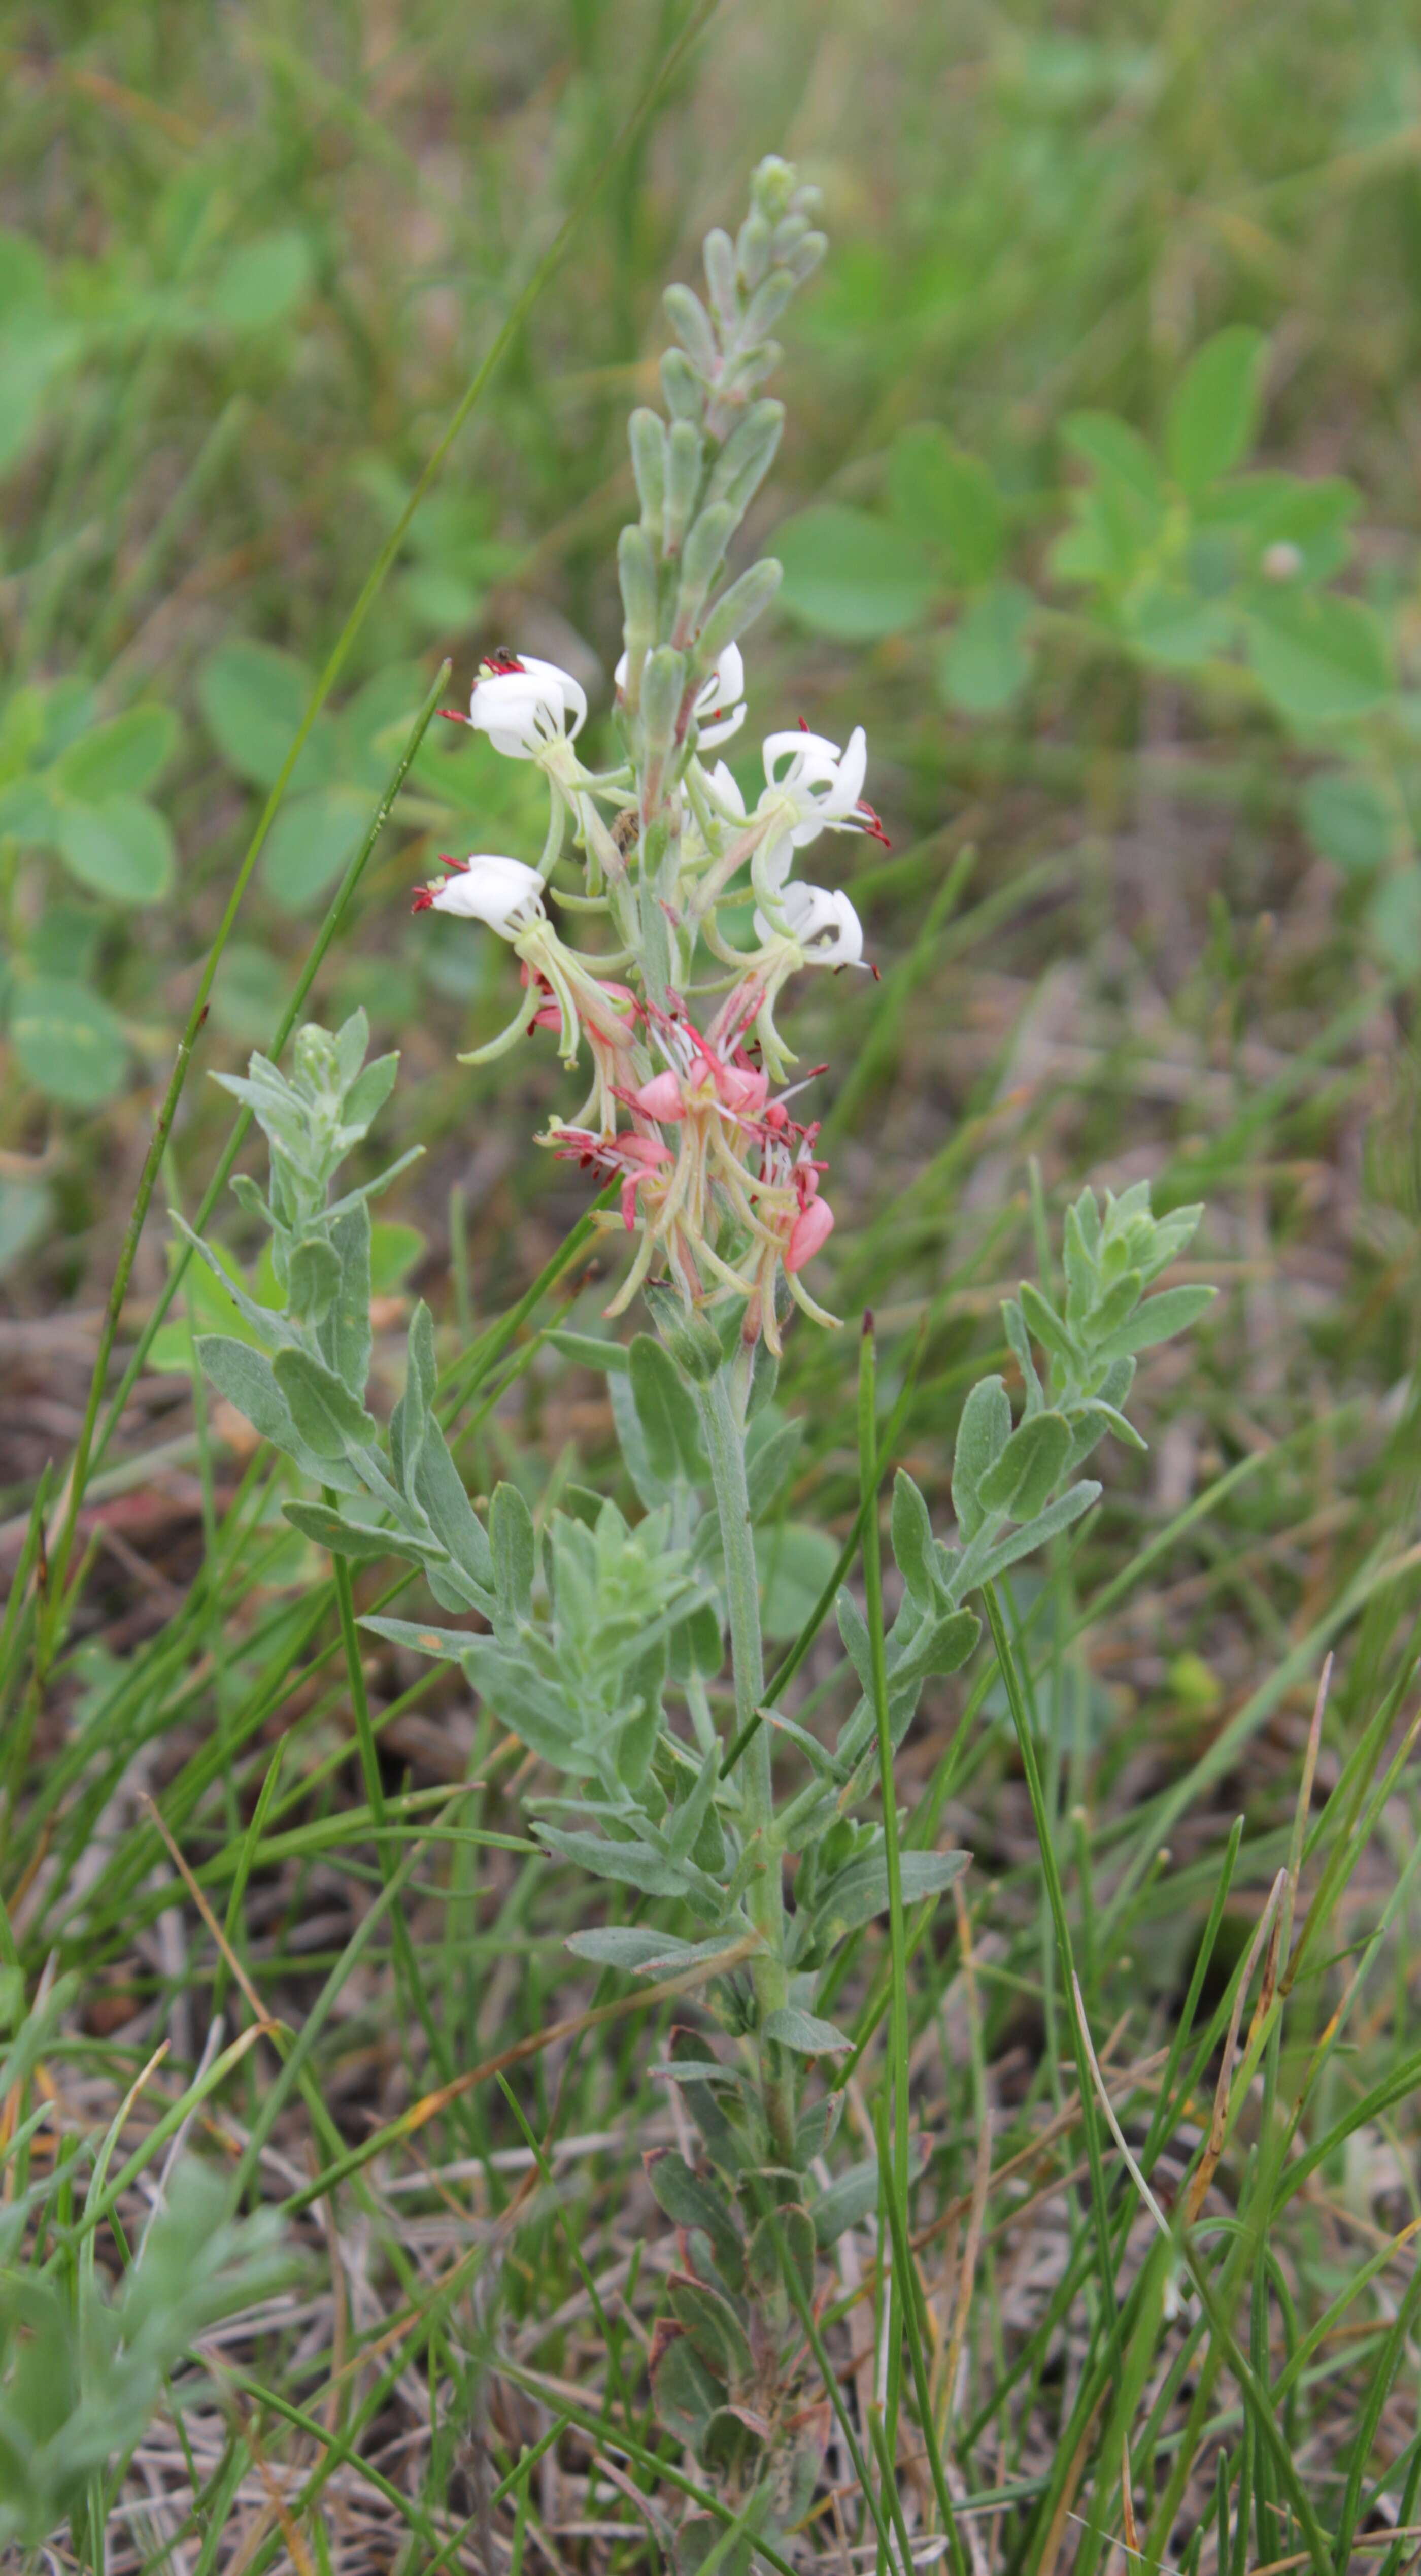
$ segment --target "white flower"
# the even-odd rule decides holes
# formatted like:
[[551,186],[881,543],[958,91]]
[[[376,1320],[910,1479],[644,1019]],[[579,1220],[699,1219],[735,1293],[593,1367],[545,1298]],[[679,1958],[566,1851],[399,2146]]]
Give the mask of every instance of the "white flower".
[[[713,669],[697,693],[692,714],[699,733],[698,747],[702,752],[732,737],[745,721],[743,657],[738,646],[731,644],[721,653]],[[618,662],[614,677],[618,692],[625,690],[629,659],[624,651]]]
[[[782,889],[778,906],[789,934],[801,949],[807,962],[833,967],[856,966],[863,962],[863,930],[853,906],[846,894],[793,880]],[[775,926],[757,909],[753,922],[757,937],[765,944],[775,935]]]
[[472,729],[484,731],[497,751],[513,758],[534,758],[551,742],[574,739],[587,715],[586,693],[571,675],[552,664],[532,657],[498,654],[482,665],[471,695],[467,723]]
[[693,714],[699,731],[699,749],[703,751],[731,738],[745,721],[743,657],[737,645],[731,644],[722,652],[711,674],[698,693]]
[[778,732],[764,740],[763,755],[766,783],[756,811],[770,827],[756,861],[757,891],[777,894],[789,875],[794,850],[812,842],[824,828],[867,833],[872,837],[885,840],[879,817],[862,797],[867,761],[865,729],[856,727],[842,752],[837,744],[804,730]]
[[708,775],[708,784],[715,801],[731,818],[744,822],[746,811],[743,794],[733,773],[725,761],[721,759]]
[[535,869],[511,857],[477,853],[460,862],[445,860],[454,873],[416,892],[412,909],[417,912],[431,909],[480,921],[512,942],[545,917],[543,902],[544,881]]

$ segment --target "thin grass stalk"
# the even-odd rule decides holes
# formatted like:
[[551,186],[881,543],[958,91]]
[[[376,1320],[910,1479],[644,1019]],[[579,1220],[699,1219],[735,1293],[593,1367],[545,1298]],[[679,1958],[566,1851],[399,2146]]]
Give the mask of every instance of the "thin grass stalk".
[[[909,2039],[905,1932],[893,1744],[889,1717],[878,1510],[879,1456],[876,1438],[876,1356],[872,1317],[866,1315],[861,1337],[858,1394],[858,1432],[865,1606],[878,1753],[888,1896],[889,1943],[892,1972],[889,2056],[893,2114],[891,2174],[884,2175],[884,2190],[897,2201],[900,2232],[907,2234],[909,2202]],[[899,2403],[904,2305],[907,2294],[895,2261],[889,2283],[889,2342],[886,2437],[890,2454],[895,2444]]]
[[[1068,1987],[1075,1970],[1071,1942],[1050,1817],[1046,1810],[1035,1746],[1022,1696],[1020,1680],[1007,1635],[995,1586],[990,1580],[983,1587],[983,1597],[998,1662],[1004,1680],[1032,1806],[1063,1974]],[[1115,2312],[1115,2260],[1104,2169],[1089,2068],[1080,2030],[1072,2017],[1071,2032],[1077,2070],[1097,2241],[1100,2293],[1107,2318]]]

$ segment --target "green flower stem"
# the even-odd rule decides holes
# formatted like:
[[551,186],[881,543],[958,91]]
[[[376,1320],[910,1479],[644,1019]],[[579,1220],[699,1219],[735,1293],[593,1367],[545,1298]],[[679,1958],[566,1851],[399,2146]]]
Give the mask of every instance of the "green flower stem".
[[[737,1735],[744,1736],[763,1703],[764,1677],[758,1582],[745,1464],[743,1427],[733,1401],[728,1369],[722,1369],[701,1393],[700,1406],[722,1539],[736,1704]],[[785,1964],[782,1859],[774,1828],[770,1730],[760,1724],[748,1741],[740,1773],[747,1837],[760,1839],[765,1864],[751,1884],[748,1906],[762,1945],[751,1962],[760,2022],[788,2001],[788,1976]],[[784,2163],[792,2163],[794,2131],[793,2082],[777,2044],[760,2040],[762,2096],[774,2152]]]

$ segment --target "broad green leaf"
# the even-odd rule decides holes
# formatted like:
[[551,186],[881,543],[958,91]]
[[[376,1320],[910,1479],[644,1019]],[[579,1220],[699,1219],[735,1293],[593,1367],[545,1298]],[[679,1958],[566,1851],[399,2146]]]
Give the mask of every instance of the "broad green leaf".
[[705,1481],[707,1470],[695,1401],[666,1349],[648,1334],[637,1334],[630,1345],[629,1360],[632,1393],[646,1445],[646,1454],[654,1477],[665,1485],[680,1479],[692,1484]]
[[762,1591],[762,1622],[766,1636],[775,1640],[797,1637],[835,1571],[839,1552],[828,1532],[804,1523],[786,1522],[754,1531],[754,1544]]
[[1105,1360],[1132,1355],[1190,1328],[1213,1302],[1217,1292],[1212,1286],[1200,1284],[1175,1287],[1146,1300],[1114,1335],[1099,1344],[1096,1357]]
[[1236,325],[1218,332],[1195,353],[1174,391],[1166,412],[1165,449],[1170,471],[1186,493],[1195,494],[1233,470],[1246,456],[1256,434],[1264,340],[1257,330]]
[[[235,773],[260,788],[272,786],[289,752],[315,684],[312,672],[296,657],[263,644],[239,639],[222,646],[207,659],[198,677],[197,692],[202,715],[219,750]],[[333,774],[337,742],[333,722],[319,716],[289,782],[296,792],[326,783]]]
[[1065,417],[1061,433],[1064,445],[1101,475],[1123,487],[1130,494],[1149,524],[1157,524],[1164,514],[1165,492],[1157,461],[1143,437],[1127,423],[1111,414],[1085,409]]
[[564,1946],[576,1956],[597,1964],[639,1974],[654,1969],[666,1974],[692,1964],[724,1944],[696,1945],[652,1929],[628,1926],[596,1928],[568,1936]]
[[[700,2228],[710,2240],[719,2266],[729,2265],[737,2287],[743,2262],[743,2238],[728,2196],[714,2180],[696,2174],[682,2155],[669,2147],[647,2151],[644,2162],[647,2179],[659,2207],[682,2229]],[[659,1936],[638,1931],[630,1936],[636,1942],[659,1944]]]
[[324,787],[286,801],[275,819],[261,858],[262,877],[273,899],[287,912],[301,911],[325,893],[359,846],[369,820],[368,797],[350,788]]
[[10,1034],[21,1066],[30,1081],[52,1098],[78,1108],[96,1108],[115,1093],[123,1081],[129,1054],[121,1025],[107,1003],[85,985],[52,976],[38,976],[20,985],[11,1007]]
[[[829,1941],[836,1942],[849,1932],[857,1929],[888,1910],[889,1892],[886,1856],[880,1851],[839,1871],[816,1905],[816,1926]],[[926,1902],[940,1894],[969,1868],[972,1855],[963,1849],[944,1852],[903,1852],[899,1858],[904,1905]]]
[[794,2053],[812,2057],[824,2054],[836,2054],[848,2050],[852,2044],[847,2035],[830,2021],[791,2006],[785,2006],[768,2013],[763,2026],[764,2035]]
[[978,1494],[981,1483],[1005,1449],[1012,1434],[1011,1407],[1002,1377],[996,1373],[980,1380],[967,1397],[958,1426],[952,1481],[952,1502],[964,1539],[974,1536],[984,1517]]
[[706,2365],[723,2379],[748,2383],[754,2378],[754,2361],[746,2332],[733,2306],[709,2285],[683,2275],[673,2274],[667,2288],[671,2310]]
[[[1282,578],[1313,583],[1330,578],[1343,566],[1351,549],[1347,526],[1361,504],[1356,487],[1340,477],[1306,479],[1277,470],[1238,476],[1196,500],[1195,523],[1203,530],[1231,535],[1241,544],[1249,570],[1275,580]],[[1291,550],[1280,560],[1278,548]]]
[[819,2249],[826,2252],[849,2230],[862,2224],[877,2208],[880,2184],[877,2163],[866,2163],[855,2167],[832,2183],[809,2207]]
[[1309,781],[1300,800],[1303,823],[1313,845],[1326,858],[1350,874],[1372,874],[1386,863],[1391,847],[1394,822],[1377,784],[1363,774],[1336,771],[1319,774]]
[[[676,2440],[695,2449],[710,2418],[724,2400],[724,2387],[700,2358],[687,2334],[681,2333],[661,2347],[651,2367],[651,2384],[657,2418],[662,2427]],[[718,2535],[720,2526],[706,2518],[712,2536]]]
[[1070,1426],[1062,1414],[1047,1408],[1024,1417],[994,1464],[982,1477],[977,1490],[978,1501],[990,1512],[1009,1511],[1018,1519],[1027,1520],[1043,1507],[1063,1470],[1071,1442]]
[[[271,1442],[309,1474],[319,1475],[323,1482],[347,1491],[357,1482],[343,1460],[315,1452],[303,1437],[275,1374],[271,1360],[248,1344],[219,1335],[200,1336],[196,1346],[200,1365],[219,1393],[235,1406],[262,1439]],[[287,1351],[285,1358],[305,1356]]]
[[1421,971],[1421,868],[1414,864],[1387,874],[1379,882],[1368,905],[1367,922],[1372,939],[1390,967],[1407,975]]
[[1388,642],[1379,620],[1362,602],[1330,593],[1317,594],[1280,587],[1269,596],[1260,586],[1250,597],[1249,653],[1260,684],[1283,716],[1300,729],[1346,721],[1371,712],[1389,698],[1394,684]]
[[31,971],[41,975],[52,975],[65,982],[87,982],[96,968],[105,930],[104,920],[93,906],[62,899],[47,905],[26,940],[26,954]]
[[155,782],[173,755],[180,730],[174,711],[164,705],[144,705],[80,736],[62,755],[57,764],[57,780],[65,795],[93,804],[118,793],[138,795]]
[[1200,599],[1189,591],[1152,583],[1129,598],[1122,609],[1122,630],[1130,644],[1145,659],[1168,668],[1192,669],[1227,650],[1235,625],[1234,612],[1222,601]]
[[989,470],[981,461],[955,448],[940,425],[922,422],[902,431],[895,440],[889,459],[888,490],[893,516],[918,539],[945,551],[956,581],[967,588],[990,581],[1001,565],[1007,537],[1001,499]]
[[8,1272],[42,1236],[50,1220],[51,1204],[48,1190],[39,1183],[20,1179],[0,1178],[0,1277]]
[[269,1044],[282,1010],[289,979],[278,956],[252,942],[233,942],[225,949],[212,993],[211,1014],[213,1022],[226,1034],[249,1046]]
[[900,1467],[894,1481],[891,1516],[891,1536],[895,1562],[913,1601],[925,1608],[933,1598],[940,1580],[936,1548],[926,1501],[911,1476]]
[[273,1373],[303,1442],[319,1458],[343,1459],[349,1446],[365,1446],[374,1436],[374,1426],[357,1397],[353,1396],[338,1375],[302,1348],[286,1347],[277,1350],[272,1363]]
[[546,1334],[546,1339],[564,1357],[575,1364],[597,1372],[624,1377],[628,1374],[629,1360],[626,1346],[586,1334],[554,1328]]
[[54,841],[57,807],[48,774],[22,774],[7,781],[0,789],[0,834],[13,837],[22,844],[48,846]]
[[537,1540],[532,1514],[524,1497],[516,1486],[505,1480],[495,1486],[489,1516],[489,1534],[499,1606],[505,1617],[525,1621],[531,1616],[532,1589],[537,1565]]
[[161,900],[172,888],[177,858],[167,820],[156,808],[129,794],[114,794],[98,805],[64,801],[56,807],[53,826],[55,841],[71,874],[95,893],[117,903],[141,905]]
[[302,232],[284,229],[241,246],[230,254],[213,284],[209,307],[215,321],[230,329],[246,331],[270,329],[289,315],[306,296],[312,281],[313,262],[309,242]]
[[[690,1862],[672,1862],[641,1842],[612,1842],[590,1833],[567,1831],[539,1821],[534,1829],[541,1843],[561,1857],[592,1874],[631,1886],[646,1895],[685,1899],[699,1912],[712,1919],[722,1912],[721,1890]],[[508,1714],[507,1721],[525,1738],[528,1731],[521,1715]],[[507,1701],[490,1694],[500,1716],[505,1716]]]
[[974,597],[939,658],[938,671],[943,693],[949,703],[968,713],[989,714],[1006,707],[1024,688],[1031,674],[1031,657],[1024,640],[1035,603],[1029,590],[1015,581],[1001,581]]
[[975,1581],[988,1581],[1065,1530],[1098,1500],[1101,1490],[1098,1482],[1085,1478],[1062,1493],[1031,1521],[1005,1535],[989,1552],[977,1570]]
[[936,586],[923,544],[899,524],[838,503],[815,506],[783,523],[775,534],[775,548],[783,567],[782,603],[804,625],[846,641],[868,642],[919,625],[930,606]]
[[383,1530],[346,1518],[327,1505],[301,1501],[283,1504],[284,1517],[303,1534],[330,1552],[365,1562],[411,1552],[411,1541],[400,1532]]

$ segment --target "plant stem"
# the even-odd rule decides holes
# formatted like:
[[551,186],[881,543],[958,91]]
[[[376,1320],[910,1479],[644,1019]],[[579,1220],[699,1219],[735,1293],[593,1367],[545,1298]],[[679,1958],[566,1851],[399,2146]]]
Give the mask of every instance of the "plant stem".
[[[744,1431],[733,1401],[728,1369],[722,1369],[701,1393],[700,1406],[722,1539],[735,1692],[737,1734],[743,1736],[763,1702],[764,1676],[758,1584],[744,1455]],[[749,1906],[762,1946],[751,1961],[760,2022],[787,2002],[788,1978],[785,1964],[782,1860],[774,1829],[770,1731],[761,1724],[748,1741],[740,1775],[747,1838],[760,1840],[764,1864],[750,1886]],[[793,2083],[776,2042],[760,2040],[762,2097],[773,2151],[784,2163],[793,2162]]]

